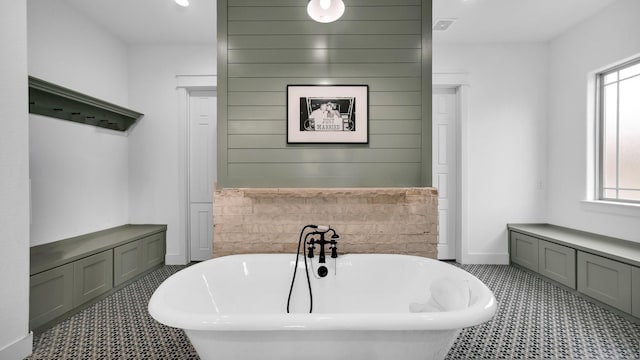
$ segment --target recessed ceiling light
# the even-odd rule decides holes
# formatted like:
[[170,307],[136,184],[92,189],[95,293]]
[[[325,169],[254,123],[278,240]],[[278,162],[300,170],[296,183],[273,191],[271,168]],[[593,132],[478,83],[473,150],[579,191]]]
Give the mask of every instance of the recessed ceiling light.
[[177,4],[183,7],[188,7],[189,5],[189,1],[187,0],[174,0],[176,4]]
[[454,18],[450,18],[446,19],[436,19],[433,25],[432,29],[435,31],[445,31],[449,29],[449,27],[457,20]]

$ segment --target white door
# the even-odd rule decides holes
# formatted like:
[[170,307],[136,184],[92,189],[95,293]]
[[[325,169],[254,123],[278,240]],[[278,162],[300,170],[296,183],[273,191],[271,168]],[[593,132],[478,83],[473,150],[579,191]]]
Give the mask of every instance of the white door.
[[456,259],[457,215],[457,151],[457,129],[458,121],[457,96],[454,88],[433,88],[433,94],[432,113],[433,139],[433,186],[437,188],[439,193],[438,204],[439,219],[438,230],[438,259]]
[[216,95],[215,91],[194,91],[189,93],[189,204],[190,210],[189,219],[190,227],[189,236],[191,261],[200,261],[212,258],[213,240],[213,197],[214,183],[216,179]]

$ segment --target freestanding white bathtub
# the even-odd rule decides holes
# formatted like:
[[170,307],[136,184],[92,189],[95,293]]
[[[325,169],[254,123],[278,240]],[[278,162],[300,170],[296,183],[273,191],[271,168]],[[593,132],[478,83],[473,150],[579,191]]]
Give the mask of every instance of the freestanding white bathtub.
[[491,319],[497,306],[493,293],[476,277],[452,265],[422,257],[381,254],[346,254],[334,259],[327,257],[328,276],[317,278],[318,257],[308,260],[313,300],[313,312],[309,313],[309,294],[303,259],[301,254],[290,306],[291,314],[286,311],[296,254],[253,254],[227,256],[206,261],[184,269],[165,280],[154,293],[149,303],[149,312],[158,321],[166,325],[183,329],[202,359],[350,359],[432,359],[445,357],[462,328],[480,324]]

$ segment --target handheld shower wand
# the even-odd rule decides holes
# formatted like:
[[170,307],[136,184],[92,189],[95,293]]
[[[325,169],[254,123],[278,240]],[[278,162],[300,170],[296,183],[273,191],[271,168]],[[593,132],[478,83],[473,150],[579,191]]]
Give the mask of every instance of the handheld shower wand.
[[[315,229],[318,233],[325,233],[329,231],[329,230],[333,230],[330,226],[318,225],[309,225],[310,227]],[[335,234],[335,231],[334,232]]]

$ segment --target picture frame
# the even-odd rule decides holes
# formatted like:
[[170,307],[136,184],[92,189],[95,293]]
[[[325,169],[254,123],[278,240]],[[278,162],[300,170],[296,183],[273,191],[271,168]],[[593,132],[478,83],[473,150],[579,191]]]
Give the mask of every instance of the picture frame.
[[287,85],[287,144],[304,143],[313,143],[317,144],[330,143],[368,144],[368,85]]

